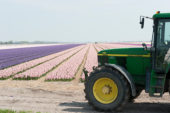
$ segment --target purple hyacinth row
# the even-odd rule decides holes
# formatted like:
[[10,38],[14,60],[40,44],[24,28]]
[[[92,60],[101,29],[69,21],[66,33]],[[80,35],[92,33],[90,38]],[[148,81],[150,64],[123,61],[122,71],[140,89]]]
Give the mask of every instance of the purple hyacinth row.
[[34,47],[24,48],[10,49],[0,50],[0,69],[2,69],[18,64],[29,61],[35,59],[45,56],[55,53],[60,52],[64,50],[69,49],[80,45],[82,44],[67,44],[65,45],[58,45],[48,46]]

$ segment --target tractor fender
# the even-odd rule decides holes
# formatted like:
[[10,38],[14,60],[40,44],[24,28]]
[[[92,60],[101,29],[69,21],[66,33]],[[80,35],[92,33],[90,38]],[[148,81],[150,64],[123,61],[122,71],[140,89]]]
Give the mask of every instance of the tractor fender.
[[126,79],[130,85],[131,90],[132,92],[132,96],[136,96],[136,88],[134,82],[134,81],[131,75],[124,67],[114,64],[105,64],[105,66],[113,68],[119,71]]

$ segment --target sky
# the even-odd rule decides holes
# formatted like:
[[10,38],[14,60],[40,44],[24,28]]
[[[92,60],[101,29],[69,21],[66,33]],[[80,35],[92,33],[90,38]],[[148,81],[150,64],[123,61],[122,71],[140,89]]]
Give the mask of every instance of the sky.
[[140,41],[151,41],[152,35],[152,27],[153,21],[149,19],[145,20],[145,24],[144,29],[140,29],[139,19],[140,15],[152,17],[157,11],[166,12],[170,12],[170,6],[169,8],[170,0],[0,0],[0,41],[7,41],[11,40],[14,41],[46,41],[69,42],[105,42]]

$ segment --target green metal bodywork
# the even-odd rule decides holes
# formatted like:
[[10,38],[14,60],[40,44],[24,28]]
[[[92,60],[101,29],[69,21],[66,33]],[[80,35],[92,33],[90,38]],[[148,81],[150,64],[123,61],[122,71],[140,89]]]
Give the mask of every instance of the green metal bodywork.
[[104,56],[108,58],[107,61],[104,61],[106,63],[112,64],[116,64],[121,66],[125,68],[133,77],[134,80],[136,84],[145,85],[145,82],[146,70],[151,69],[151,63],[150,52],[146,50],[143,49],[145,48],[121,48],[119,49],[111,49],[103,50],[99,52],[98,53],[98,61],[101,62],[102,62],[103,58],[102,57]]

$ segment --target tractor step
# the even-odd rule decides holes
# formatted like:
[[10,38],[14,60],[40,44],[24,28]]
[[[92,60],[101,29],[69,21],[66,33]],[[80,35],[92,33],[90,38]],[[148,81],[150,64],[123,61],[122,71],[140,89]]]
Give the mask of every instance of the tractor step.
[[151,77],[151,82],[149,90],[149,95],[152,97],[162,97],[164,90],[164,86],[166,75],[164,74],[157,74],[159,73],[156,74],[152,76]]
[[151,88],[163,89],[165,87],[159,86],[151,86]]
[[155,90],[153,94],[152,92],[150,95],[152,97],[162,97],[163,93],[164,87],[160,86],[151,86],[151,88]]
[[151,97],[162,97],[163,94],[157,93],[156,93],[152,95],[148,95]]

